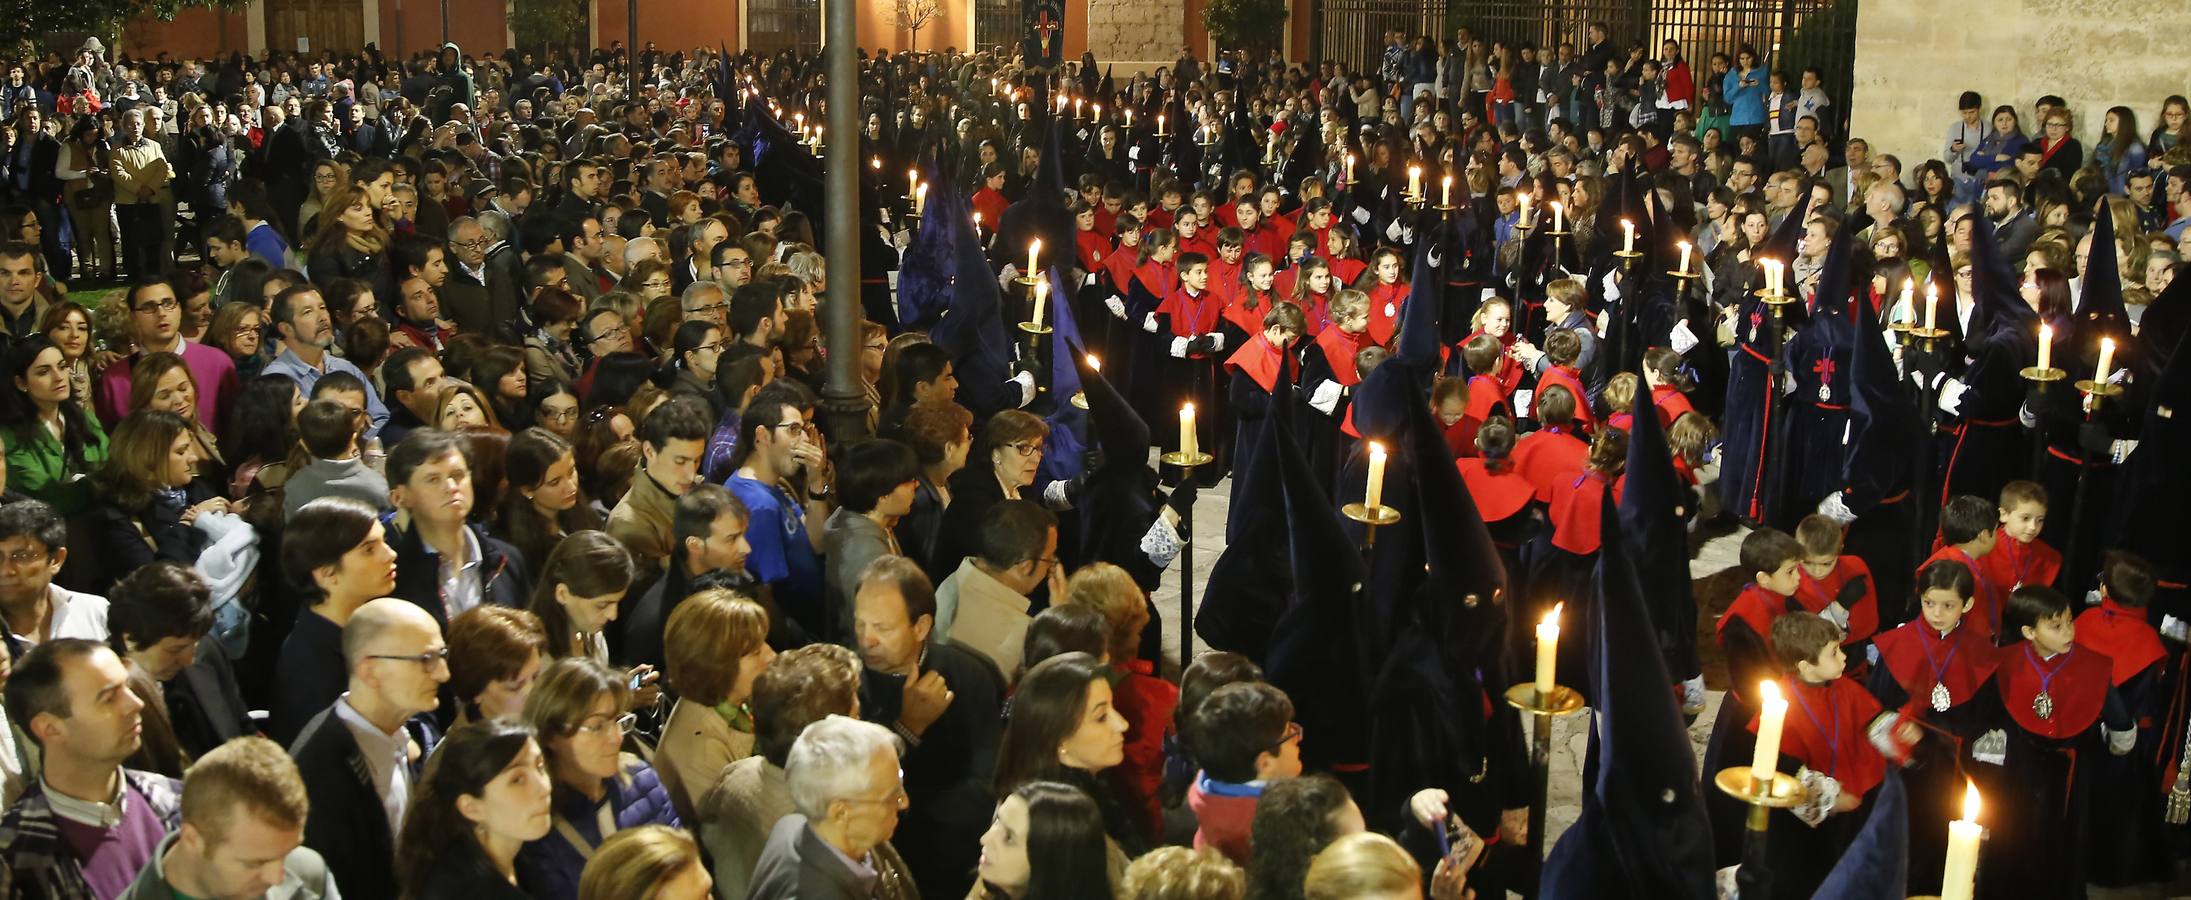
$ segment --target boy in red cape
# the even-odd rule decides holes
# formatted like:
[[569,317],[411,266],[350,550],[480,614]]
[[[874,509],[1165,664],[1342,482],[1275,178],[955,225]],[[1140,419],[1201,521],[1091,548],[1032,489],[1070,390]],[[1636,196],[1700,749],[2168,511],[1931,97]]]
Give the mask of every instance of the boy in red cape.
[[2061,554],[2039,538],[2047,519],[2048,496],[2045,488],[2036,481],[2018,480],[2006,483],[2000,491],[1998,540],[1993,550],[1981,561],[1988,581],[2006,592],[2027,584],[2055,586],[2062,564]]
[[1872,638],[1878,627],[1878,601],[1876,587],[1868,566],[1861,558],[1842,553],[1842,527],[1828,516],[1813,514],[1798,523],[1794,536],[1805,552],[1800,570],[1802,577],[1796,596],[1808,611],[1823,615],[1845,629],[1845,644],[1860,649],[1862,643]]
[[1987,568],[1981,561],[1995,549],[1998,523],[1994,505],[1981,497],[1961,495],[1951,498],[1942,510],[1940,518],[1940,539],[1944,544],[1926,560],[1924,566],[1940,560],[1951,560],[1967,566],[1976,580],[1970,626],[1999,643],[2008,643],[2014,638],[2002,634],[2002,611],[2006,587],[1992,582],[1987,575]]
[[1920,743],[1908,780],[1911,817],[1907,895],[1928,896],[1939,893],[1948,822],[1959,817],[1965,786],[1962,770],[1968,766],[1970,744],[1991,726],[1999,701],[1992,681],[1999,655],[1990,638],[1962,625],[1972,604],[1975,581],[1968,567],[1959,562],[1943,560],[1928,564],[1917,573],[1918,618],[1878,635],[1873,642],[1879,658],[1866,685],[1880,704],[1924,723],[1947,739]]
[[1564,386],[1553,385],[1535,398],[1536,416],[1542,427],[1524,436],[1517,442],[1513,457],[1515,470],[1533,485],[1538,502],[1550,502],[1554,488],[1563,479],[1570,481],[1581,472],[1587,460],[1589,444],[1575,433],[1573,418],[1577,395]]
[[2083,897],[2092,845],[2090,827],[2098,760],[2105,754],[2122,755],[2132,751],[2137,735],[2131,715],[2111,683],[2112,663],[2104,654],[2077,646],[2070,600],[2049,586],[2027,585],[2008,594],[2002,625],[2022,640],[2004,647],[1995,678],[2002,714],[1974,752],[1977,760],[1998,766],[1978,785],[1991,801],[1986,808],[1990,837],[1977,895],[1984,898]]
[[[1158,409],[1179,409],[1181,403],[1193,402],[1206,420],[1217,424],[1217,439],[1211,442],[1218,459],[1209,469],[1221,474],[1230,456],[1227,452],[1232,436],[1218,389],[1216,363],[1228,349],[1225,335],[1220,329],[1224,302],[1209,286],[1208,258],[1199,252],[1180,253],[1176,272],[1178,286],[1161,301],[1151,315],[1159,327],[1155,333],[1159,345],[1164,349],[1163,382],[1157,389]],[[1159,429],[1164,450],[1176,450],[1179,437],[1177,429]]]
[[[1791,613],[1773,622],[1771,641],[1775,657],[1788,675],[1777,682],[1787,705],[1777,771],[1793,773],[1808,791],[1806,802],[1784,813],[1776,812],[1768,853],[1774,897],[1810,898],[1860,829],[1867,816],[1856,814],[1885,777],[1888,762],[1904,763],[1922,732],[1898,713],[1884,708],[1860,686],[1842,677],[1847,667],[1841,628],[1812,613]],[[1753,717],[1748,729],[1754,734],[1759,724]]]
[[1468,372],[1466,404],[1462,418],[1468,425],[1456,454],[1463,457],[1475,455],[1474,431],[1495,416],[1513,417],[1509,386],[1495,375],[1501,363],[1507,361],[1502,344],[1495,337],[1480,334],[1465,341],[1461,348],[1462,363]]
[[2096,758],[2093,796],[2108,798],[2108,814],[2092,817],[2090,881],[2101,886],[2118,887],[2165,882],[2173,878],[2170,826],[2165,823],[2165,809],[2161,760],[2172,760],[2181,739],[2167,740],[2166,722],[2172,701],[2167,654],[2157,630],[2148,620],[2148,604],[2156,586],[2151,564],[2133,552],[2109,552],[2102,564],[2099,606],[2084,610],[2076,620],[2076,645],[2106,655],[2111,663],[2110,681],[2136,723],[2137,742],[2133,752],[2121,757]]

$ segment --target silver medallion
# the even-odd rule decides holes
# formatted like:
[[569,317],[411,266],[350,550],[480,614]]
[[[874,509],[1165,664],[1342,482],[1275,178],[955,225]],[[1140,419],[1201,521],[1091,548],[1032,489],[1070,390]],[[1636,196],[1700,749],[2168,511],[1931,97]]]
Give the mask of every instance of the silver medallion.
[[2054,704],[2049,693],[2042,689],[2033,697],[2033,710],[2038,717],[2043,720],[2050,720],[2054,709]]
[[1945,712],[1950,709],[1952,702],[1951,694],[1944,684],[1936,682],[1931,693],[1931,705],[1937,711]]
[[1830,382],[1821,381],[1818,391],[1818,398],[1821,403],[1830,401],[1831,393]]

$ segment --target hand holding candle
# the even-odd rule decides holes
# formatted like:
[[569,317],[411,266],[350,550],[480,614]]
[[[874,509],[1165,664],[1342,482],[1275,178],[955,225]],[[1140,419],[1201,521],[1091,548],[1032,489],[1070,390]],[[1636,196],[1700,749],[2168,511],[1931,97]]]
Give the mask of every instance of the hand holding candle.
[[1967,780],[1962,818],[1951,822],[1949,838],[1942,876],[1941,900],[1970,900],[1973,896],[1978,854],[1984,831],[1976,820],[1980,810],[1980,796],[1973,783]]
[[1752,780],[1759,791],[1768,790],[1777,770],[1780,745],[1788,703],[1781,695],[1776,682],[1766,681],[1760,683],[1759,700],[1759,722],[1751,771]]
[[1540,704],[1549,705],[1549,696],[1556,685],[1557,644],[1560,632],[1559,617],[1564,603],[1555,606],[1536,627],[1536,660],[1534,684]]
[[1365,506],[1372,510],[1382,507],[1381,502],[1387,455],[1381,444],[1372,441],[1369,445],[1369,464],[1365,494]]

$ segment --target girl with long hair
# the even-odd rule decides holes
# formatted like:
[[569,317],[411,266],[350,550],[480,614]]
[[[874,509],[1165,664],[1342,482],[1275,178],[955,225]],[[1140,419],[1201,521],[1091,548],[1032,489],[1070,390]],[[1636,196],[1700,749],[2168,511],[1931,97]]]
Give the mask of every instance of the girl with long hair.
[[438,745],[414,791],[395,845],[398,876],[404,900],[514,900],[531,896],[517,886],[515,862],[521,847],[545,837],[552,827],[552,787],[543,752],[532,728],[522,723],[490,720],[461,725],[449,732]]
[[14,490],[50,504],[63,518],[80,514],[91,506],[92,492],[88,476],[107,461],[107,436],[84,406],[83,398],[74,392],[63,351],[43,334],[20,340],[8,351],[6,371],[13,391],[0,391],[0,419],[10,431],[5,445],[9,485]]
[[528,606],[540,618],[547,631],[549,656],[557,659],[581,655],[606,665],[608,650],[604,631],[617,617],[622,600],[631,587],[635,569],[629,551],[603,531],[588,530],[573,533],[558,543],[543,563]]
[[170,412],[139,408],[117,424],[105,463],[91,476],[97,503],[91,524],[107,575],[103,582],[161,558],[194,566],[210,539],[191,525],[203,513],[229,511],[228,501],[197,475],[201,458],[196,435],[189,420]]
[[976,894],[985,900],[1109,900],[1117,895],[1103,819],[1095,801],[1079,786],[1049,781],[1031,781],[1013,790],[999,803],[990,828],[982,835]]
[[507,489],[502,499],[496,533],[516,547],[527,562],[529,573],[537,579],[554,549],[567,535],[601,528],[603,523],[584,492],[573,445],[545,428],[534,427],[517,433],[510,439],[505,454]]
[[317,229],[306,244],[307,270],[314,283],[327,290],[337,278],[356,278],[370,285],[376,298],[394,298],[399,297],[388,252],[391,245],[390,233],[378,222],[378,214],[365,190],[344,184],[327,194]]
[[1014,793],[1029,783],[1051,781],[1072,785],[1086,792],[1101,812],[1104,832],[1130,857],[1146,848],[1147,839],[1132,816],[1099,774],[1123,762],[1126,721],[1115,709],[1106,666],[1094,656],[1080,651],[1054,656],[1032,667],[1019,682],[997,757],[993,783],[1000,797]]

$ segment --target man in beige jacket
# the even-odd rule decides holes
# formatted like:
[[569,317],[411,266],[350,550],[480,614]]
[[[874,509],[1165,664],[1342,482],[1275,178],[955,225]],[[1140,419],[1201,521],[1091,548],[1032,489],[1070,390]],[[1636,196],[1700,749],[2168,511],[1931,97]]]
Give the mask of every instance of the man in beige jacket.
[[122,266],[126,277],[132,281],[158,275],[168,267],[161,258],[164,226],[161,217],[171,198],[172,171],[159,143],[146,136],[143,107],[134,107],[123,114],[121,132],[111,154],[116,210],[120,227]]
[[1058,536],[1056,517],[1036,501],[1008,500],[994,505],[979,529],[976,554],[965,558],[957,570],[937,587],[936,640],[951,640],[988,656],[1004,674],[1019,670],[1025,632],[1030,622],[1028,594],[1047,582],[1053,603],[1065,595],[1064,575],[1056,559]]

